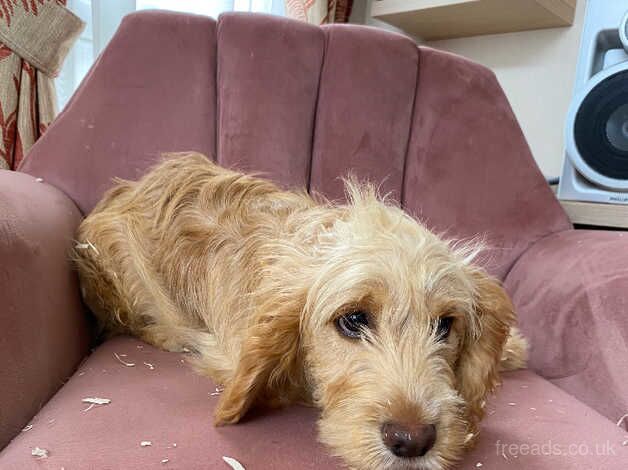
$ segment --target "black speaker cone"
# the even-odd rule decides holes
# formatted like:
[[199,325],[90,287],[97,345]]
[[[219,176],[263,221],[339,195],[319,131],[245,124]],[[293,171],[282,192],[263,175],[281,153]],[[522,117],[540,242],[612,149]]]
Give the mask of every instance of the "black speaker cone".
[[610,178],[619,179],[628,179],[628,69],[607,77],[592,89],[581,103],[576,115],[574,127],[575,144],[582,159],[594,170],[600,174]]
[[614,148],[624,152],[628,151],[628,104],[623,104],[616,109],[610,116],[606,124],[606,134],[610,143]]

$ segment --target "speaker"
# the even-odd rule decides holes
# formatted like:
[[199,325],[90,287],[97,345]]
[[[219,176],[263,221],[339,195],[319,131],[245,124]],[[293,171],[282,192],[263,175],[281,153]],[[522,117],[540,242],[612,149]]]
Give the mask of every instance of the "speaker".
[[565,156],[558,194],[560,199],[624,204],[628,203],[628,0],[588,0],[586,9],[575,81],[574,95],[567,115],[565,127]]

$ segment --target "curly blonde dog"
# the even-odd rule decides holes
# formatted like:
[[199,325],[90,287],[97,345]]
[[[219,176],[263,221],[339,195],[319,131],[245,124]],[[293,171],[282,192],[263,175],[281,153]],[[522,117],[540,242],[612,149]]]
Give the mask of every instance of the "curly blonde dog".
[[445,469],[458,460],[475,439],[487,396],[497,385],[500,363],[511,369],[525,364],[526,341],[516,332],[514,308],[500,284],[472,262],[478,247],[443,241],[393,204],[379,198],[372,186],[347,182],[348,203],[340,206],[304,193],[284,191],[268,181],[221,168],[199,154],[191,153],[168,157],[137,182],[118,181],[79,227],[76,259],[85,300],[108,334],[130,333],[151,344],[172,351],[193,350],[197,369],[225,387],[215,411],[215,424],[237,423],[251,406],[309,403],[321,408],[320,439],[351,467],[361,469]]

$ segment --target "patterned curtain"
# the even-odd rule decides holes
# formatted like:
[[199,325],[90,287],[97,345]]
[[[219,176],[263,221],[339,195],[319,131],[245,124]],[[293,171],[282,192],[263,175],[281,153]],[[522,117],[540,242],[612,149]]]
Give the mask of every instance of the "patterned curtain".
[[348,22],[353,1],[351,0],[285,0],[286,16],[313,24],[319,25],[329,23],[344,23]]
[[66,55],[83,28],[85,24],[65,7],[66,0],[0,0],[0,134],[0,169],[15,169],[33,144],[40,137],[56,114],[56,94],[53,78],[58,74]]

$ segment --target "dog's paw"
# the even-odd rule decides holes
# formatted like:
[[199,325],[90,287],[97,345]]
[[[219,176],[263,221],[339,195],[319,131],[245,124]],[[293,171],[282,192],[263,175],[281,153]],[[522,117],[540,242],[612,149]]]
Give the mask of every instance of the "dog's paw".
[[511,328],[509,336],[504,347],[500,364],[500,370],[505,371],[521,369],[526,368],[528,353],[528,341],[520,332],[516,327]]
[[246,407],[239,403],[234,403],[222,397],[217,407],[214,412],[214,425],[218,427],[228,425],[235,424],[239,422],[243,416]]

